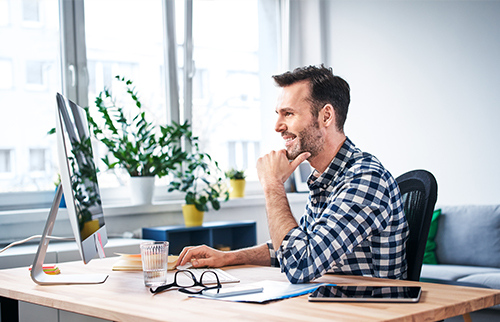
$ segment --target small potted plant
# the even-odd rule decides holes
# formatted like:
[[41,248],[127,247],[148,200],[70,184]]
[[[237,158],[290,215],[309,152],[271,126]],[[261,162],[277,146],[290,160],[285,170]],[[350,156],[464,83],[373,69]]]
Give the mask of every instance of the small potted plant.
[[106,155],[102,160],[108,168],[122,167],[129,173],[131,180],[132,204],[151,203],[154,189],[154,181],[156,176],[161,177],[166,175],[175,168],[187,158],[187,154],[182,148],[182,141],[191,142],[192,135],[187,122],[180,124],[174,123],[166,126],[156,125],[148,119],[132,81],[116,75],[117,80],[125,85],[126,90],[135,106],[132,111],[131,117],[127,118],[123,107],[118,105],[110,91],[106,89],[100,93],[95,102],[99,113],[103,120],[103,124],[98,124],[90,115],[87,107],[88,120],[95,137],[106,146],[112,157]]
[[220,210],[220,199],[227,201],[229,197],[224,180],[222,171],[219,167],[217,162],[213,160],[208,154],[200,152],[196,138],[193,138],[194,147],[193,148],[194,152],[189,154],[183,166],[173,171],[174,177],[169,186],[169,192],[176,190],[185,193],[185,205],[183,205],[183,213],[186,227],[199,226],[203,223],[204,212],[209,210],[208,206],[209,202],[214,210]]
[[237,170],[233,168],[233,169],[230,170],[225,172],[226,177],[230,179],[230,184],[231,188],[230,195],[230,199],[240,198],[244,197],[245,193],[245,187],[246,183],[244,170]]

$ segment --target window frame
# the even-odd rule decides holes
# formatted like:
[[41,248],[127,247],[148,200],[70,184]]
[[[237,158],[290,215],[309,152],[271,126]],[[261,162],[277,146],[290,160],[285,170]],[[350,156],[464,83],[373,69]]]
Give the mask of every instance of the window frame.
[[[167,103],[167,123],[178,122],[181,118],[192,121],[194,61],[193,56],[193,0],[184,0],[184,43],[183,43],[185,68],[181,68],[182,76],[178,69],[177,58],[179,46],[176,41],[175,2],[168,0],[161,0],[162,4],[164,56],[164,81]],[[75,0],[71,1],[59,0],[61,67],[61,75],[62,93],[69,99],[81,106],[88,106],[88,86],[89,80],[85,33],[84,0]],[[53,191],[39,191],[37,192],[16,192],[0,193],[0,212],[13,210],[44,208],[50,207],[53,197]],[[155,201],[177,201],[183,204],[183,198],[180,194],[168,193],[166,188],[156,186]],[[124,199],[123,189],[128,189],[126,187],[100,189],[104,196],[108,196],[112,203],[123,203]],[[262,195],[262,189],[258,181],[249,181],[247,184],[246,195]],[[178,77],[183,77],[183,106],[180,106]],[[43,25],[43,19],[41,15],[39,23]],[[13,163],[11,170],[15,171],[15,163]]]

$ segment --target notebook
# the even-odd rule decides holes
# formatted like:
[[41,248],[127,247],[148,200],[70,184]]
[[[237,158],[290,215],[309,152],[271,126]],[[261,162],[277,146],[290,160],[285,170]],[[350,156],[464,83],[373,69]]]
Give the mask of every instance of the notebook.
[[[117,262],[113,265],[112,270],[115,271],[142,271],[142,262],[140,254],[128,254],[114,253],[120,256]],[[175,266],[178,256],[174,256],[170,255],[168,258],[168,270],[174,270]]]

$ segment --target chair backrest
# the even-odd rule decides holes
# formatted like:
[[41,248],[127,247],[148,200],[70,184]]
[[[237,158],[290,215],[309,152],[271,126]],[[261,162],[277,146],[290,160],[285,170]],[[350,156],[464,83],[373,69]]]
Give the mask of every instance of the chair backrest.
[[437,183],[435,177],[429,172],[425,170],[413,170],[402,175],[396,178],[403,200],[404,212],[409,225],[409,238],[406,245],[406,254],[408,267],[407,280],[419,281],[427,239],[437,197]]

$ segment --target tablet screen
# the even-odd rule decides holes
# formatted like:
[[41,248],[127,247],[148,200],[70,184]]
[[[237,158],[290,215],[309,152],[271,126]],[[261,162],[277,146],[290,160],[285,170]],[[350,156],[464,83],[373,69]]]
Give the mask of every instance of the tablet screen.
[[381,286],[336,286],[328,285],[326,286],[322,286],[315,290],[309,297],[309,301],[353,301],[376,302],[418,302],[420,297],[421,291],[420,287]]

